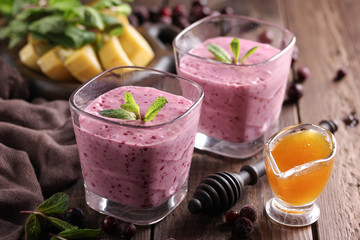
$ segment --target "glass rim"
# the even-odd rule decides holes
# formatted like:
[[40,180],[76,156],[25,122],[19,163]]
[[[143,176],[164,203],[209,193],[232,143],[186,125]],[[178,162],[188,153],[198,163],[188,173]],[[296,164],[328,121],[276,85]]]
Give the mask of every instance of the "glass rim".
[[[321,163],[327,162],[334,158],[337,151],[337,143],[335,138],[333,134],[328,130],[320,126],[313,124],[297,124],[288,127],[276,133],[268,139],[265,145],[265,158],[268,158],[270,162],[270,167],[276,176],[282,178],[286,178],[291,176],[294,174],[305,170],[316,164]],[[332,148],[330,153],[327,157],[315,160],[301,164],[285,171],[280,171],[276,163],[276,162],[271,153],[270,146],[271,142],[280,136],[289,132],[296,130],[301,130],[301,128],[310,129],[317,131],[321,131],[321,133],[325,132],[330,139]]]
[[[177,35],[173,41],[173,46],[174,50],[189,56],[200,59],[200,60],[215,64],[222,64],[225,66],[230,66],[239,68],[250,67],[254,67],[264,65],[274,61],[279,58],[287,52],[295,45],[296,39],[294,33],[290,31],[286,28],[266,21],[250,17],[240,15],[230,14],[221,14],[219,15],[209,16],[201,19],[195,22],[183,30]],[[238,65],[231,63],[226,63],[211,59],[202,57],[192,54],[187,51],[182,50],[177,44],[180,38],[186,33],[198,26],[208,21],[216,18],[220,18],[224,19],[228,18],[235,19],[239,19],[246,20],[259,23],[273,27],[281,30],[292,35],[291,39],[287,45],[278,53],[262,62],[250,64],[244,64]]]
[[[170,125],[175,122],[183,118],[191,112],[195,108],[199,105],[202,100],[204,96],[204,92],[201,86],[195,82],[190,80],[171,73],[159,70],[146,67],[130,66],[119,66],[121,67],[116,67],[106,70],[99,74],[94,77],[77,88],[71,95],[69,99],[70,106],[73,110],[85,115],[96,120],[103,121],[109,124],[125,127],[141,129],[154,129],[166,126],[166,125]],[[121,69],[125,69],[128,68],[140,70],[144,70],[161,74],[172,78],[176,78],[180,79],[189,83],[195,87],[199,90],[199,96],[196,101],[194,101],[190,108],[188,108],[185,112],[173,119],[169,121],[162,123],[150,126],[136,125],[119,122],[97,116],[87,112],[77,106],[74,101],[75,96],[83,89],[94,81],[100,78],[107,73],[116,70]],[[100,96],[99,94],[95,99]],[[126,86],[131,86],[129,85],[123,85]]]

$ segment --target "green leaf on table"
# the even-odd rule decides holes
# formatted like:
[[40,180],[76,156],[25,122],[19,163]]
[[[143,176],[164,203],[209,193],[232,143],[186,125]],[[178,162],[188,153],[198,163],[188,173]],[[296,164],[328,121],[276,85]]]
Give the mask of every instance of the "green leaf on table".
[[218,45],[214,44],[209,44],[205,46],[207,47],[207,49],[214,55],[216,59],[222,62],[230,64],[232,63],[232,59],[230,55],[224,49]]
[[230,48],[233,54],[234,58],[235,65],[236,64],[238,64],[238,60],[240,52],[240,40],[239,42],[238,38],[234,38],[230,44]]
[[[98,236],[101,232],[101,230],[99,229],[68,229],[59,233],[58,236],[67,239],[79,239],[92,238]],[[53,238],[56,239],[58,238]],[[53,239],[52,237],[51,239]]]
[[121,108],[122,109],[111,109],[101,110],[99,115],[112,118],[124,119],[131,120],[136,120],[137,118],[135,113]]
[[247,58],[253,54],[255,53],[255,52],[258,48],[258,46],[256,46],[250,49],[250,50],[246,52],[244,56],[242,58],[240,62],[242,64],[246,58]]
[[48,220],[55,226],[59,229],[61,230],[74,229],[78,229],[78,227],[71,224],[58,218],[52,217],[48,217]]
[[25,226],[25,235],[27,240],[35,240],[39,239],[39,236],[41,232],[41,226],[39,221],[37,217],[33,212],[32,214],[30,214]]
[[159,111],[169,102],[163,97],[158,97],[150,106],[146,113],[144,117],[144,121],[150,121],[154,119]]
[[140,108],[135,101],[131,93],[127,92],[124,95],[124,99],[126,103],[120,106],[121,108],[131,112],[135,113],[137,119],[140,119]]
[[68,207],[69,202],[69,198],[67,194],[63,193],[60,192],[53,195],[49,198],[43,202],[37,207],[36,211],[38,211],[45,214],[60,213],[61,213],[65,212]]

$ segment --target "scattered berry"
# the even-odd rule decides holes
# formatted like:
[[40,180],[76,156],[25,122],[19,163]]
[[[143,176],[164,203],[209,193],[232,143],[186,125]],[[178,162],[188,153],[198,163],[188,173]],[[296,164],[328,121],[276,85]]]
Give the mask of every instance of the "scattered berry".
[[170,7],[164,6],[160,9],[160,16],[163,16],[172,17],[172,9]]
[[163,23],[167,25],[171,25],[172,23],[172,18],[168,16],[162,15],[164,16],[160,16],[159,21],[159,22]]
[[76,226],[81,227],[85,219],[84,214],[82,210],[83,209],[77,208],[69,208],[65,213],[64,220]]
[[177,4],[173,9],[173,16],[179,16],[188,17],[188,12],[184,4]]
[[339,68],[337,72],[334,80],[337,81],[339,81],[344,78],[347,74],[347,70],[344,68]]
[[192,4],[193,7],[198,6],[206,6],[207,4],[207,0],[194,0]]
[[210,15],[211,11],[209,7],[200,5],[195,5],[192,9],[191,15],[192,17],[192,22],[194,22]]
[[132,13],[133,14],[128,15],[128,19],[131,25],[135,27],[139,26],[140,25],[139,20],[139,19],[136,15]]
[[248,239],[253,231],[254,230],[252,221],[244,217],[240,217],[240,218],[236,220],[232,227],[232,238],[233,240]]
[[359,123],[359,119],[356,115],[356,112],[353,112],[351,113],[343,119],[343,121],[347,126],[354,127],[358,125]]
[[136,228],[134,224],[126,222],[122,222],[119,227],[121,236],[122,236],[129,239],[134,236],[136,232]]
[[234,210],[229,210],[231,211],[226,212],[225,218],[226,216],[226,222],[230,223],[231,224],[235,222],[240,216],[238,211]]
[[299,69],[298,69],[297,73],[297,77],[296,81],[300,83],[305,81],[306,79],[310,77],[311,73],[310,69],[307,67],[303,67]]
[[293,102],[297,102],[303,95],[303,86],[301,84],[297,83],[292,83],[288,89],[287,93],[288,99],[289,101]]
[[254,223],[256,221],[257,217],[257,212],[255,208],[256,207],[254,207],[250,205],[245,205],[240,211],[239,216],[241,217],[245,217],[250,220]]
[[292,59],[291,64],[292,66],[297,62],[298,58],[299,51],[297,46],[294,46],[294,48],[292,54]]
[[103,221],[101,227],[101,229],[108,233],[112,233],[112,232],[116,231],[118,224],[118,220],[115,218],[110,216],[106,216]]
[[221,11],[222,14],[233,14],[234,12],[233,8],[228,6],[223,9]]
[[133,14],[137,16],[139,21],[139,24],[142,24],[148,21],[150,16],[149,10],[144,6],[142,5],[137,5],[139,6],[135,6],[133,10]]
[[264,30],[259,36],[259,41],[263,43],[270,43],[268,44],[272,43],[273,39],[274,39],[274,35],[273,31],[272,31],[268,29]]

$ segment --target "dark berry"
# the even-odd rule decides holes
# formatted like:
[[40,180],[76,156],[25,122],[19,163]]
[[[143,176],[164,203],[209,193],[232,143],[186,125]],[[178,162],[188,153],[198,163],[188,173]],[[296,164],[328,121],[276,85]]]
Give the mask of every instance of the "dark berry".
[[160,16],[165,16],[172,17],[172,10],[171,8],[167,6],[163,6],[163,8],[162,6],[159,12]]
[[184,4],[177,4],[173,9],[173,16],[179,16],[188,17],[188,12]]
[[347,74],[347,70],[344,68],[339,68],[337,72],[334,80],[337,81],[339,81],[344,78]]
[[133,14],[128,15],[128,19],[131,25],[135,27],[139,26],[139,20],[138,18],[135,14],[131,13]]
[[357,117],[355,112],[353,112],[351,113],[343,119],[343,121],[347,126],[354,127],[358,125],[359,123],[359,118]]
[[244,217],[240,217],[240,218],[236,220],[232,227],[232,238],[233,240],[248,239],[253,231],[254,230],[252,221]]
[[151,22],[158,22],[160,17],[159,15],[159,11],[158,7],[151,7],[149,10],[149,17]]
[[223,14],[233,14],[234,12],[233,8],[228,6],[224,8],[221,10],[222,15]]
[[136,226],[134,224],[126,222],[122,222],[120,225],[119,230],[120,228],[120,234],[124,237],[129,239],[130,238],[134,236],[136,232]]
[[148,21],[150,16],[149,13],[148,9],[145,6],[141,5],[137,5],[139,6],[135,6],[133,10],[133,14],[134,14],[138,17],[139,23],[140,25]]
[[297,102],[303,95],[303,86],[301,84],[297,83],[292,83],[289,88],[287,92],[288,100],[292,102]]
[[233,210],[229,210],[231,211],[226,212],[225,218],[226,216],[226,222],[231,224],[235,222],[240,216],[238,211]]
[[110,216],[106,216],[103,221],[101,227],[101,229],[108,233],[112,233],[112,232],[116,231],[118,224],[118,220],[115,218]]
[[303,67],[297,70],[297,76],[296,81],[300,83],[305,81],[305,80],[311,76],[311,72],[309,68],[307,67]]
[[193,22],[194,22],[210,15],[211,11],[209,7],[205,6],[198,5],[194,6],[191,13],[192,21]]
[[173,15],[172,22],[173,24],[178,27],[182,29],[183,29],[189,26],[190,24],[188,18],[187,18],[183,16],[179,16],[175,17]]
[[198,6],[206,6],[207,4],[207,0],[194,0],[192,4],[193,7]]
[[259,42],[264,43],[270,43],[268,44],[272,43],[272,42],[274,38],[274,34],[272,30],[267,29],[263,31],[259,36]]
[[240,211],[239,216],[241,217],[245,217],[250,220],[254,223],[256,221],[257,217],[257,212],[255,208],[256,207],[254,207],[250,205],[245,205]]
[[64,220],[76,226],[81,227],[85,219],[84,214],[82,210],[83,209],[77,208],[69,208],[65,213]]

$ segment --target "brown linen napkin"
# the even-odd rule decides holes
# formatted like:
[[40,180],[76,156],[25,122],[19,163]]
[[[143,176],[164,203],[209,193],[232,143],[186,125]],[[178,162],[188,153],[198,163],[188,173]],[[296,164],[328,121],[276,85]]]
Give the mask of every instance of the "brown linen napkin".
[[55,192],[62,191],[71,183],[78,179],[81,173],[70,114],[68,101],[60,100],[49,102],[43,99],[35,99],[30,102],[25,100],[29,97],[29,92],[25,82],[17,71],[0,58],[0,239],[8,240],[19,239],[24,236],[24,226],[28,215],[20,214],[20,210],[34,210],[38,204]]

